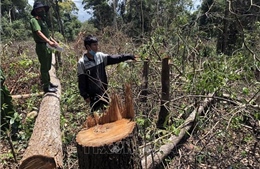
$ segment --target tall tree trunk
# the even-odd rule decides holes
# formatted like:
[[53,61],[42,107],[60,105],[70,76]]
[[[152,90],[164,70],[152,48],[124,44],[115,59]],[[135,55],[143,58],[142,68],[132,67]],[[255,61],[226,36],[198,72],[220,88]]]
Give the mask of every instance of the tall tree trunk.
[[63,38],[65,38],[65,34],[63,25],[61,20],[60,13],[59,9],[58,0],[56,0],[55,3],[56,10],[58,22],[60,31],[63,36]]
[[142,38],[144,35],[144,20],[143,7],[143,0],[141,0],[141,28]]
[[113,5],[114,15],[113,19],[115,32],[116,30],[117,32],[117,12],[116,7],[117,9],[117,3],[118,1],[117,0],[113,0]]
[[228,2],[226,2],[225,15],[224,19],[223,20],[223,31],[220,31],[220,35],[218,39],[217,50],[218,53],[221,53],[228,54],[228,45],[229,29],[228,31],[229,27],[229,20],[228,22],[229,14],[229,6]]
[[157,128],[165,128],[165,124],[167,124],[169,112],[168,108],[169,106],[169,97],[170,99],[169,90],[170,86],[169,75],[169,69],[170,69],[168,61],[169,61],[169,58],[167,57],[162,60],[162,64],[161,79],[162,89],[161,104],[161,108],[160,110],[158,119],[157,124]]

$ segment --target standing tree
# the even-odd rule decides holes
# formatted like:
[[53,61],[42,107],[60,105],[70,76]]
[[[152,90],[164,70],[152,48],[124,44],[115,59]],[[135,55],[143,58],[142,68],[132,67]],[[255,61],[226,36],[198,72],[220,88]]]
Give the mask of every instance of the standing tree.
[[82,4],[86,5],[84,7],[84,9],[93,9],[93,16],[91,22],[93,22],[95,27],[96,27],[101,30],[106,27],[108,26],[112,26],[113,24],[114,17],[115,13],[113,8],[111,3],[110,5],[106,0],[83,0],[82,3]]
[[200,19],[200,30],[206,32],[209,37],[214,38],[214,37],[218,39],[217,44],[217,53],[223,53],[228,55],[232,55],[237,49],[242,48],[245,43],[245,36],[246,30],[250,32],[256,23],[259,19],[258,15],[260,11],[260,2],[246,1],[241,1],[237,0],[229,1],[219,0],[215,1],[211,0],[203,0],[201,8],[202,16]]
[[11,40],[19,40],[23,39],[23,40],[28,38],[30,33],[30,29],[28,24],[26,24],[30,17],[30,6],[28,5],[26,0],[17,1],[13,0],[4,0],[6,1],[1,1],[1,26],[2,28],[0,29],[1,35],[1,39],[2,41]]

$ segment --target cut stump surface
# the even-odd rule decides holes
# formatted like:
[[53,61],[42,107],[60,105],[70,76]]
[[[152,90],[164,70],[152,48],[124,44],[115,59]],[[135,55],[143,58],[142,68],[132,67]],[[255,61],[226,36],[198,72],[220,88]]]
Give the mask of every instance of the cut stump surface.
[[122,119],[112,123],[108,123],[101,125],[97,125],[88,129],[89,130],[83,130],[79,132],[76,138],[77,143],[81,145],[86,146],[96,147],[104,145],[108,145],[121,140],[126,137],[133,132],[133,130],[135,126],[135,122],[133,122],[128,119]]

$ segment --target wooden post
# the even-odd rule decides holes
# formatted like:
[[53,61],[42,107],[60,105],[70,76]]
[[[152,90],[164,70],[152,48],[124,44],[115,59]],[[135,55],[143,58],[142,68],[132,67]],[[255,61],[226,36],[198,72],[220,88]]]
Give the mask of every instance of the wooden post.
[[97,117],[97,115],[87,117],[86,123],[89,129],[84,129],[79,132],[76,137],[78,157],[79,167],[81,169],[91,169],[95,168],[102,169],[137,169],[141,168],[141,161],[139,155],[136,137],[137,137],[137,128],[136,123],[132,120],[134,117],[134,111],[131,97],[132,98],[130,89],[129,85],[126,90],[126,98],[124,107],[121,104],[117,95],[113,95],[108,109],[104,113],[101,117]]
[[167,57],[162,60],[161,83],[162,85],[162,87],[161,108],[158,116],[157,127],[158,128],[163,129],[166,127],[164,126],[168,124],[169,108],[170,93],[169,95],[170,88],[169,69],[170,69],[169,64],[169,58]]
[[140,101],[142,102],[146,102],[147,101],[148,89],[148,84],[149,68],[149,60],[145,60],[144,63],[143,67],[142,82],[142,86],[141,97]]
[[[57,78],[55,74],[55,69],[53,65],[50,71],[51,81],[59,86],[57,93],[46,93],[44,96],[40,106],[40,110],[34,126],[33,132],[31,137],[27,148],[20,163],[19,169],[34,169],[39,168],[43,169],[62,168],[63,164],[62,155],[63,157],[62,146],[60,126],[60,101],[61,87],[60,82]],[[55,59],[53,59],[53,64],[55,64]]]

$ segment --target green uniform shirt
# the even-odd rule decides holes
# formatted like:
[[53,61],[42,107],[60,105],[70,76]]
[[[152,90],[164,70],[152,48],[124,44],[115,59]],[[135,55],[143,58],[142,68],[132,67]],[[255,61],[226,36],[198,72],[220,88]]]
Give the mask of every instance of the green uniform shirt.
[[50,37],[48,28],[46,22],[40,19],[33,18],[30,20],[30,24],[33,35],[33,37],[36,43],[37,42],[45,42],[37,35],[36,31],[40,31],[48,38]]

